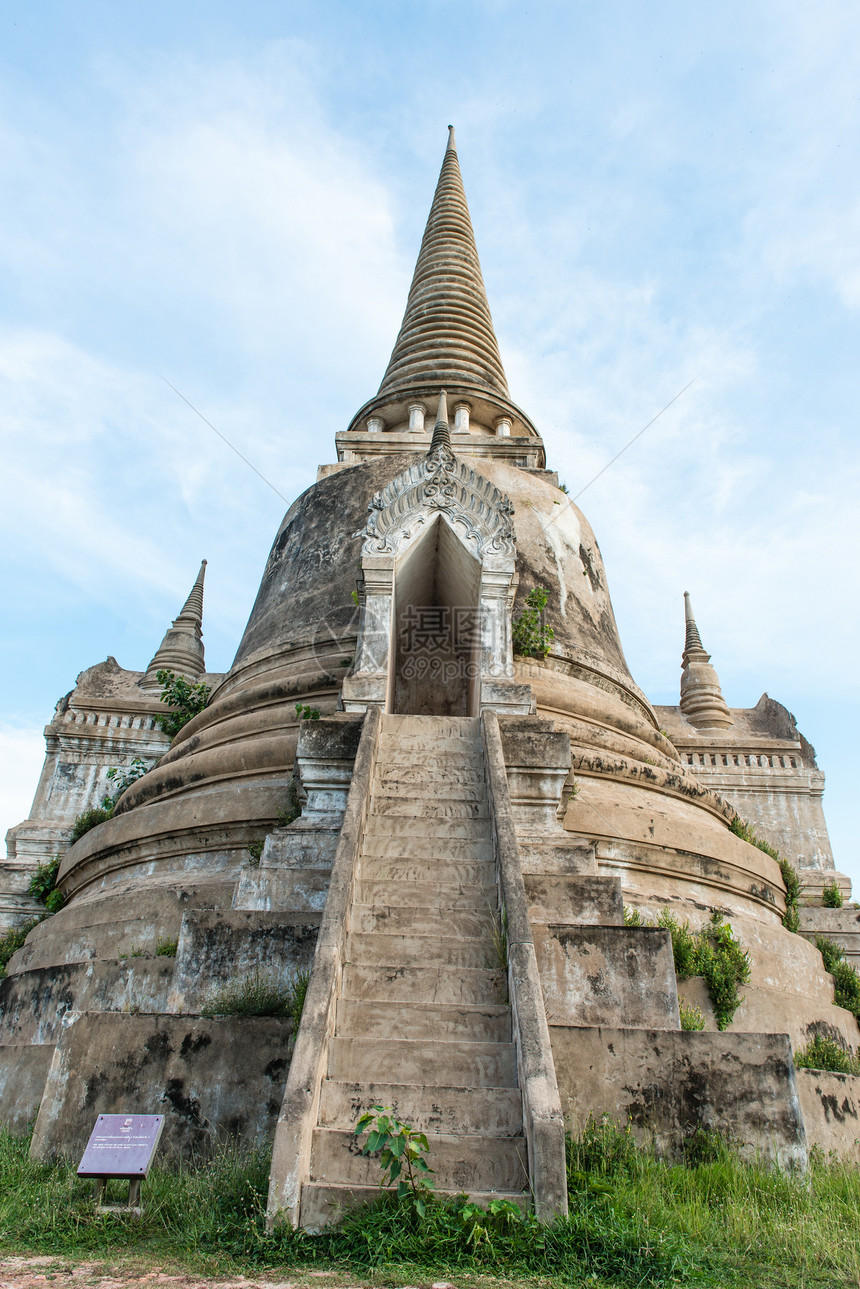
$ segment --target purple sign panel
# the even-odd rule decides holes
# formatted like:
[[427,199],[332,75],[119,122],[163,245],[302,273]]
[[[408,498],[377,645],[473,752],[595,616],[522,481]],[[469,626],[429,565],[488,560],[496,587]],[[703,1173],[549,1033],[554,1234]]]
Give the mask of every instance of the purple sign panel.
[[136,1115],[106,1114],[99,1116],[77,1170],[78,1176],[85,1177],[141,1178],[146,1176],[164,1125],[164,1115]]

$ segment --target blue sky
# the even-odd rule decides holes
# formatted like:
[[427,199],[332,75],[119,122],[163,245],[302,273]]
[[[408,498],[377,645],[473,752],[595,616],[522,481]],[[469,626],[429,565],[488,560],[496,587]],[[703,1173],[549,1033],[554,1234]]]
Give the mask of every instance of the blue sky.
[[317,463],[334,459],[333,436],[377,387],[395,337],[450,122],[454,123],[489,296],[512,394],[543,431],[550,461],[575,493],[694,376],[695,384],[580,500],[601,544],[630,669],[654,702],[676,702],[687,589],[731,706],[753,705],[765,689],[794,711],[829,777],[825,804],[838,866],[860,882],[853,758],[860,694],[853,654],[858,632],[860,257],[860,11],[854,3],[503,3],[180,2],[139,5],[5,0],[0,13],[0,421],[3,438],[3,594],[0,825],[26,816],[42,754],[41,728],[80,670],[112,653],[126,667],[143,669],[207,556],[205,643],[211,669],[229,667],[284,506],[166,386],[174,383],[289,499],[314,480]]

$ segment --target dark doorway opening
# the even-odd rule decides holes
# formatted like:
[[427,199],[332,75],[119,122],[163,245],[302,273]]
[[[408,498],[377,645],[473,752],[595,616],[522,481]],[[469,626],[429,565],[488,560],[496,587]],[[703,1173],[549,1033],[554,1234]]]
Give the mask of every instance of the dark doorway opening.
[[392,648],[393,661],[388,710],[399,714],[453,716],[470,716],[478,713],[480,688],[480,603],[481,565],[461,543],[442,516],[437,516],[397,563],[394,576],[394,614]]

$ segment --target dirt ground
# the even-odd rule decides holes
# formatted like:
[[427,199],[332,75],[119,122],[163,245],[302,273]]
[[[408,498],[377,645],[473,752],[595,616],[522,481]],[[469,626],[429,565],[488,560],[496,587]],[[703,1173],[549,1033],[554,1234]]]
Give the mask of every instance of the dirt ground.
[[[205,1277],[182,1272],[168,1271],[158,1266],[144,1267],[133,1264],[118,1264],[102,1261],[72,1261],[49,1256],[0,1257],[0,1289],[284,1289],[366,1289],[370,1281],[352,1282],[335,1272],[304,1271],[289,1279],[230,1277]],[[397,1286],[397,1289],[459,1289],[450,1282],[439,1280],[412,1286]]]

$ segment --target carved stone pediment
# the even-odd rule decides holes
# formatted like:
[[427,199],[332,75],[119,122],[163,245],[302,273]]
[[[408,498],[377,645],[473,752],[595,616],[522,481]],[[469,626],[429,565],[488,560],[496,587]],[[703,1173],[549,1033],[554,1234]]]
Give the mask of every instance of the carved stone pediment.
[[515,558],[515,536],[513,524],[513,506],[506,494],[454,455],[447,446],[441,445],[401,473],[371,499],[366,527],[356,535],[364,537],[362,556],[394,555],[441,512],[470,551],[481,561],[487,553]]

